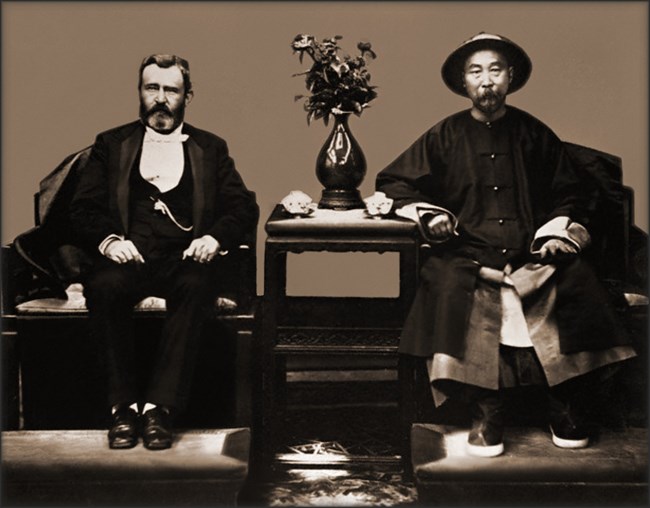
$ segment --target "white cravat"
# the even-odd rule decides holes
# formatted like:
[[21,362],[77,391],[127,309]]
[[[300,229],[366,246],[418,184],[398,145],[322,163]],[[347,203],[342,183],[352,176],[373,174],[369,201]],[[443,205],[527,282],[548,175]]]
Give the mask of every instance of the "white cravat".
[[183,124],[169,134],[161,134],[146,126],[140,162],[140,173],[143,178],[154,185],[162,192],[168,191],[177,186],[182,176],[184,168],[184,157],[182,144],[189,136],[182,133]]

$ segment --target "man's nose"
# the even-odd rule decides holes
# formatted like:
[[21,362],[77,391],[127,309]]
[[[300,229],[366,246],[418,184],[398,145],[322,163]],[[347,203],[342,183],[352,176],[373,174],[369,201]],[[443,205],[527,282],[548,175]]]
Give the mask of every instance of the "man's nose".
[[492,87],[494,83],[493,82],[489,73],[486,73],[482,75],[481,80],[481,85],[484,87]]
[[155,97],[155,101],[158,103],[162,103],[166,102],[166,95],[164,91],[165,90],[159,90]]

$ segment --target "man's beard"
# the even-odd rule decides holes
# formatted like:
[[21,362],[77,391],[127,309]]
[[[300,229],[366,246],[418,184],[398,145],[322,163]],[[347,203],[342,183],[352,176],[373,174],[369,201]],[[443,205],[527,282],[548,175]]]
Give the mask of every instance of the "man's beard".
[[166,134],[172,132],[183,122],[185,106],[182,102],[177,109],[173,111],[163,104],[156,104],[147,110],[145,105],[141,101],[140,106],[140,118],[144,124],[161,133]]
[[474,106],[478,109],[484,113],[489,115],[494,113],[500,109],[505,103],[505,95],[500,94],[492,90],[488,89],[479,97],[474,101]]

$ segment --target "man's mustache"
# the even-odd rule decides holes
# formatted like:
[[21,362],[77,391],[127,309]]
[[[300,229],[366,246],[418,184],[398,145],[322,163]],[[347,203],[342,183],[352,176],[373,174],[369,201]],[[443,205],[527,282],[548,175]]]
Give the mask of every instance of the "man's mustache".
[[484,91],[482,95],[479,97],[482,99],[498,99],[502,97],[501,95],[490,89],[489,89],[485,91]]
[[158,112],[162,112],[168,114],[168,115],[172,115],[171,111],[168,107],[163,104],[153,105],[147,112],[147,115],[150,116]]

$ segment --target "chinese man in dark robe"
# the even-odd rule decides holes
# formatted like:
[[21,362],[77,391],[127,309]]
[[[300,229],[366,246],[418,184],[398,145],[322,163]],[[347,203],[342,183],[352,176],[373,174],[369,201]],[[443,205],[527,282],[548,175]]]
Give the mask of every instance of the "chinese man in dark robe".
[[577,387],[596,380],[611,366],[636,355],[617,321],[606,291],[601,287],[591,267],[579,255],[589,244],[590,205],[580,168],[574,166],[559,138],[543,123],[522,110],[506,105],[506,96],[524,87],[532,71],[531,61],[522,48],[502,36],[480,33],[462,44],[446,60],[441,70],[445,84],[454,92],[472,100],[472,108],[452,115],[432,127],[377,176],[377,189],[395,200],[396,214],[414,220],[433,252],[422,267],[419,288],[403,329],[400,352],[426,358],[434,401],[438,406],[450,397],[460,397],[470,404],[473,422],[468,438],[468,453],[489,457],[503,454],[504,400],[509,388],[541,384],[549,395],[549,424],[554,445],[564,448],[587,447],[590,438],[577,409],[585,392]]

